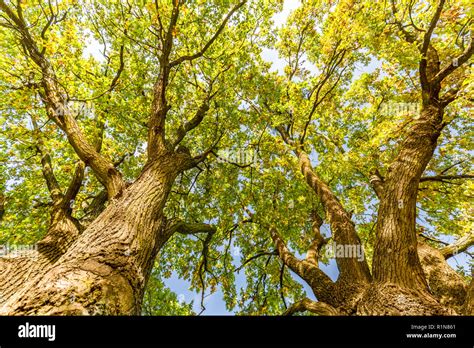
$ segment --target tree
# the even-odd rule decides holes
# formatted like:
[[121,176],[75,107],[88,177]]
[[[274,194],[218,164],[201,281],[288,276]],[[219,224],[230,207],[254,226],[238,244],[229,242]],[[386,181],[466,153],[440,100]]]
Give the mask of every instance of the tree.
[[[235,301],[236,288],[222,285],[230,310],[238,306],[242,313],[293,313],[306,310],[324,315],[470,314],[472,310],[472,282],[465,272],[456,273],[446,261],[454,255],[447,250],[466,251],[473,242],[469,205],[472,170],[467,153],[472,143],[466,140],[472,132],[469,115],[472,75],[468,63],[472,55],[471,20],[465,12],[466,4],[462,2],[450,3],[450,10],[445,10],[443,2],[428,5],[396,3],[390,5],[344,1],[323,7],[319,1],[308,1],[291,15],[286,25],[278,32],[276,45],[280,56],[287,63],[282,74],[271,72],[256,56],[253,61],[262,66],[260,76],[254,79],[256,88],[246,88],[246,111],[260,121],[247,129],[249,143],[258,147],[259,163],[253,167],[240,169],[239,177],[220,195],[234,197],[232,206],[239,206],[238,220],[252,222],[245,225],[232,243],[240,246],[244,255],[242,265],[233,270],[246,269],[246,287],[240,289],[240,302]],[[327,243],[354,251],[334,255],[339,273],[336,281],[320,268],[320,262],[328,262]],[[354,76],[357,64],[367,64],[371,60],[382,65],[373,72]],[[317,298],[317,303],[306,298],[294,275],[302,279]],[[230,271],[218,261],[209,275],[225,277]],[[446,245],[433,236],[456,236],[454,243]],[[457,39],[457,43],[448,47],[441,42]],[[364,257],[355,256],[363,247]]]
[[[444,10],[445,1],[431,4],[423,15],[414,11],[421,5],[413,3],[358,3],[342,1],[326,12],[321,13],[318,2],[308,2],[294,13],[289,26],[281,32],[280,52],[288,61],[284,79],[277,79],[270,89],[280,89],[279,99],[272,98],[272,93],[260,93],[260,112],[281,119],[273,126],[296,159],[304,180],[321,205],[312,212],[312,239],[305,260],[299,260],[288,249],[276,226],[264,217],[260,218],[269,232],[282,263],[302,278],[311,288],[319,302],[314,303],[305,299],[295,303],[287,312],[306,310],[322,314],[342,314],[374,315],[472,313],[472,297],[467,296],[467,285],[464,279],[448,266],[445,259],[452,256],[447,250],[465,250],[473,242],[472,225],[456,243],[438,250],[427,244],[420,234],[421,227],[416,222],[417,208],[419,191],[436,189],[430,183],[443,181],[449,185],[455,180],[472,179],[472,174],[443,175],[458,163],[441,166],[443,153],[432,162],[443,129],[456,122],[467,122],[466,108],[470,104],[468,83],[472,80],[467,63],[473,53],[471,25],[473,19],[463,12],[465,4],[450,2],[450,11]],[[335,154],[321,154],[315,140],[324,142],[342,155],[344,172],[350,165],[356,168],[350,183],[353,189],[361,179],[370,182],[378,201],[373,229],[367,237],[374,239],[370,244],[372,273],[366,259],[335,254],[339,275],[334,283],[318,266],[318,258],[326,241],[320,231],[323,221],[320,212],[331,229],[331,239],[335,244],[359,249],[362,243],[350,213],[336,196],[346,179],[337,176],[339,171],[324,169],[327,157],[340,163]],[[348,84],[351,78],[347,71],[358,58],[361,48],[370,49],[374,58],[390,64],[397,73],[387,77],[364,75],[354,83],[352,93],[362,87],[369,91],[358,90],[356,96],[377,99],[374,94],[382,93],[382,100],[362,111],[360,105],[348,107],[348,94],[344,95],[344,84]],[[358,123],[370,120],[375,125],[387,116],[378,112],[385,99],[396,98],[407,103],[415,103],[415,112],[398,116],[404,123],[395,133],[392,129],[368,130],[368,142],[373,142],[369,135],[383,136],[390,131],[396,134],[392,142],[370,145],[361,143],[364,137],[356,127]],[[320,70],[310,78],[309,72],[301,68],[301,61],[306,58]],[[387,81],[402,86],[396,95],[383,95]],[[439,41],[458,37],[464,37],[453,47],[447,47]],[[344,200],[357,209],[357,200],[343,191]],[[347,124],[343,130],[329,131],[331,122]],[[417,66],[419,82],[408,83],[403,75],[413,77]],[[334,190],[321,176],[328,172],[332,176]],[[309,155],[316,151],[318,166],[314,168]],[[383,159],[375,151],[383,152],[385,146],[391,146]],[[322,23],[319,31],[313,27],[315,17]],[[425,175],[430,160],[433,164],[429,170],[437,175]],[[365,194],[363,204],[375,200]],[[396,117],[392,117],[390,127],[394,127]],[[387,35],[378,40],[381,30]],[[369,26],[368,34],[362,29]],[[344,113],[350,113],[348,117],[340,116]],[[438,206],[448,210],[453,207]]]
[[[144,312],[148,314],[166,313],[158,298],[171,302],[167,313],[190,313],[190,306],[180,306],[161,281],[174,271],[202,293],[202,310],[206,291],[222,290],[228,308],[246,314],[292,314],[305,311],[326,315],[472,314],[473,283],[461,268],[457,273],[445,260],[473,245],[469,198],[473,175],[469,160],[472,130],[469,120],[472,83],[472,21],[466,1],[436,2],[305,1],[278,31],[272,27],[271,15],[280,8],[282,2],[157,2],[144,5],[116,2],[109,8],[100,1],[83,8],[62,3],[10,4],[0,0],[2,36],[1,85],[6,107],[0,115],[5,118],[2,149],[6,165],[0,169],[2,231],[18,244],[39,240],[38,248],[21,256],[0,258],[4,270],[0,287],[2,314],[130,314]],[[84,56],[84,38],[92,33],[104,52],[102,63]],[[276,48],[286,67],[278,73],[261,57],[264,48]],[[334,257],[339,273],[336,280],[325,272],[321,264],[330,262]],[[310,288],[318,302],[308,299],[299,278]],[[327,255],[331,245],[343,248],[341,253]],[[455,242],[443,244],[448,235]],[[367,72],[357,73],[362,64]]]
[[[245,24],[251,27],[254,20],[251,11],[242,11],[246,2],[186,4],[182,1],[160,2],[141,8],[140,4],[116,3],[108,9],[108,2],[96,2],[90,7],[81,7],[75,2],[10,2],[0,1],[3,46],[7,49],[2,58],[4,90],[11,103],[5,105],[6,130],[9,134],[4,142],[8,149],[16,141],[16,132],[21,134],[20,159],[30,153],[27,163],[41,157],[41,170],[48,189],[48,203],[44,191],[33,195],[40,205],[49,206],[50,221],[38,243],[38,249],[19,256],[2,258],[1,312],[11,314],[140,314],[144,290],[157,253],[174,233],[212,233],[214,228],[201,224],[188,224],[165,217],[164,208],[176,177],[195,168],[206,159],[224,132],[218,120],[205,122],[207,129],[192,139],[192,152],[182,141],[191,133],[196,134],[204,120],[228,108],[225,76],[241,69],[237,50],[229,47],[229,43],[244,45]],[[101,66],[83,57],[84,41],[82,37],[91,33],[103,43],[105,63]],[[15,183],[4,182],[2,189],[7,192],[7,219],[10,202],[8,195]],[[55,167],[71,172],[71,162],[78,162],[73,174],[59,176]],[[82,185],[88,187],[91,197],[78,197]],[[93,101],[94,110],[83,110],[86,101]],[[122,172],[118,167],[130,157],[128,166]],[[146,132],[146,154],[140,153]],[[11,169],[1,169],[8,181]],[[232,112],[227,112],[223,119],[232,119]],[[148,84],[153,84],[151,90],[141,89]],[[106,188],[104,192],[96,192],[99,186]],[[70,146],[64,149],[64,136]],[[82,106],[77,113],[74,102]],[[79,26],[80,21],[88,21],[86,26]],[[211,35],[207,33],[206,26],[213,29]],[[6,157],[14,151],[5,149]],[[122,153],[122,158],[112,159]]]

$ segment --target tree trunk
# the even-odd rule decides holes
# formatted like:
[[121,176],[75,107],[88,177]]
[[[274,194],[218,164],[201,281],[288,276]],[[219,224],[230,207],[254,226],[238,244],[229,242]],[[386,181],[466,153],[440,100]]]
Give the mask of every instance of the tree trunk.
[[[122,196],[111,201],[108,206],[88,228],[74,241],[64,254],[51,264],[47,264],[45,251],[38,250],[38,255],[32,255],[26,260],[9,260],[1,266],[7,265],[0,274],[0,284],[6,284],[6,288],[1,290],[5,293],[17,292],[2,305],[0,313],[14,315],[94,315],[135,315],[140,313],[142,297],[147,280],[157,253],[171,235],[165,228],[163,209],[173,183],[178,173],[186,167],[189,157],[182,154],[165,153],[146,167],[137,181],[125,190]],[[24,268],[33,266],[37,269],[46,268],[34,277],[28,277]],[[18,276],[11,282],[5,278],[18,271]],[[20,270],[15,266],[18,262],[25,266]],[[32,280],[25,283],[25,279]]]
[[379,207],[377,228],[376,232],[377,236],[374,254],[373,273],[375,281],[392,283],[408,288],[416,288],[423,291],[427,289],[427,285],[417,253],[416,224],[416,207],[418,187],[421,176],[434,152],[441,129],[443,110],[435,106],[430,105],[423,109],[420,118],[416,120],[405,140],[401,145],[400,153],[390,167],[384,184]]
[[[372,272],[372,277],[365,262],[359,262],[354,258],[336,259],[340,273],[336,283],[326,279],[315,262],[299,261],[285,248],[280,236],[272,230],[272,237],[279,251],[279,255],[285,264],[302,277],[312,288],[319,302],[333,307],[337,313],[351,315],[448,315],[472,312],[472,298],[467,296],[467,286],[460,276],[447,264],[443,254],[427,245],[417,242],[416,225],[416,206],[419,181],[436,147],[438,138],[443,127],[443,107],[434,103],[424,106],[420,116],[416,119],[400,146],[399,153],[389,168],[385,180],[378,178],[375,190],[380,200]],[[304,151],[296,151],[300,164],[301,172],[324,206],[327,220],[330,225],[334,240],[339,244],[361,245],[355,227],[346,211],[327,185],[318,177]],[[288,144],[293,145],[283,130],[279,132]],[[319,252],[317,247],[313,254]]]

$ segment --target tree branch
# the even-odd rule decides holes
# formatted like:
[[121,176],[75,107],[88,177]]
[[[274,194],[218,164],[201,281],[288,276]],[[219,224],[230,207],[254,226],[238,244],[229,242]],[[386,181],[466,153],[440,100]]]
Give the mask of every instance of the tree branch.
[[120,173],[113,165],[110,161],[98,153],[88,141],[82,132],[72,112],[67,105],[67,101],[62,93],[53,68],[48,60],[38,48],[36,43],[28,30],[28,26],[19,12],[17,16],[7,5],[4,0],[0,0],[0,9],[16,24],[18,32],[22,35],[22,42],[29,56],[41,70],[42,74],[42,86],[45,92],[40,94],[46,106],[46,110],[50,118],[65,132],[70,143],[79,157],[86,165],[90,165],[98,179],[107,189],[110,198],[120,195],[124,187],[124,182]]
[[282,238],[274,227],[270,227],[270,234],[280,258],[284,263],[288,267],[308,283],[317,297],[321,299],[326,299],[331,298],[331,294],[334,289],[334,284],[330,278],[321,270],[312,263],[306,260],[300,260],[297,258],[290,252]]
[[124,58],[124,45],[121,45],[119,53],[119,67],[117,70],[115,75],[108,88],[104,91],[96,95],[89,98],[82,99],[74,98],[70,98],[71,101],[75,101],[86,102],[95,100],[114,90],[117,85],[121,75],[125,67]]
[[430,93],[431,88],[432,84],[431,84],[427,75],[428,58],[427,55],[431,40],[431,36],[436,26],[444,6],[445,0],[440,0],[440,2],[436,9],[435,13],[432,18],[429,27],[424,36],[422,44],[420,50],[421,55],[422,55],[419,66],[420,80],[421,86],[423,91]]
[[147,150],[148,156],[148,161],[152,161],[162,153],[167,151],[165,128],[165,123],[167,114],[171,107],[168,104],[166,93],[169,80],[169,76],[171,68],[170,63],[170,56],[173,46],[173,40],[174,32],[179,16],[179,8],[182,0],[173,1],[173,7],[170,20],[163,45],[162,53],[159,58],[160,62],[160,72],[157,80],[154,86],[151,113],[148,124],[148,146]]
[[380,173],[379,173],[378,169],[375,169],[372,174],[370,178],[370,184],[379,199],[382,197],[383,193],[383,188],[384,180]]
[[[302,149],[297,149],[295,152],[299,160],[300,169],[307,183],[314,191],[321,201],[325,210],[325,215],[329,222],[335,244],[350,245],[362,248],[362,245],[350,216],[326,183],[324,183],[314,171],[311,164],[309,157]],[[348,278],[365,282],[370,282],[371,276],[366,259],[360,260],[354,257],[337,258],[336,259],[342,278]]]
[[440,249],[441,254],[447,259],[459,253],[461,253],[465,251],[474,244],[474,232],[470,232],[470,233],[460,238],[456,241],[455,242],[444,247]]
[[310,246],[307,251],[306,260],[311,263],[317,267],[319,267],[318,261],[319,255],[321,249],[328,241],[321,235],[320,228],[323,223],[323,221],[315,209],[311,213],[312,224],[313,240]]
[[435,181],[439,182],[443,182],[447,180],[452,180],[469,179],[473,179],[474,175],[470,174],[462,174],[458,175],[441,175],[429,176],[421,177],[419,182]]
[[70,207],[71,203],[76,197],[81,187],[84,178],[85,166],[84,162],[79,161],[76,166],[75,172],[73,177],[63,198],[63,203],[65,208]]
[[41,163],[43,176],[46,182],[51,198],[53,202],[57,202],[62,199],[63,195],[62,191],[54,173],[51,159],[50,155],[46,149],[43,141],[41,132],[38,126],[35,118],[31,115],[31,120],[33,127],[33,132],[36,142],[36,148],[39,153],[41,157]]
[[285,316],[290,316],[295,314],[295,313],[308,311],[319,315],[326,316],[336,316],[342,314],[338,310],[331,306],[323,302],[316,302],[306,298],[291,305],[283,314]]
[[216,226],[203,223],[187,223],[183,221],[179,220],[171,223],[170,227],[168,229],[170,233],[178,233],[186,235],[192,234],[205,233],[209,233],[214,234],[217,230]]
[[187,55],[180,57],[174,61],[169,64],[171,68],[176,66],[180,64],[185,61],[190,61],[198,58],[204,55],[208,49],[218,37],[224,29],[228,21],[236,11],[240,9],[246,2],[248,0],[244,0],[237,4],[226,16],[216,32],[213,36],[205,45],[201,50],[196,53],[191,55]]
[[173,149],[183,140],[187,133],[199,126],[203,119],[209,109],[209,97],[205,97],[207,98],[204,100],[194,116],[194,117],[183,125],[179,126],[178,130],[177,130],[175,139],[172,146]]
[[263,251],[256,254],[252,256],[247,259],[238,267],[233,271],[239,271],[246,265],[252,261],[264,256],[278,256],[279,254],[277,250],[275,250],[270,252],[266,251]]
[[445,3],[445,0],[440,0],[440,1],[432,18],[429,27],[424,36],[422,45],[421,50],[422,55],[426,55],[428,48],[430,44],[432,33],[433,33],[439,19]]
[[5,206],[6,198],[2,191],[1,193],[0,191],[0,222],[1,222],[5,213]]
[[449,64],[438,72],[433,79],[432,84],[436,85],[440,83],[448,76],[454,71],[462,65],[467,62],[474,52],[473,39],[471,35],[471,40],[469,45],[461,55],[456,58]]

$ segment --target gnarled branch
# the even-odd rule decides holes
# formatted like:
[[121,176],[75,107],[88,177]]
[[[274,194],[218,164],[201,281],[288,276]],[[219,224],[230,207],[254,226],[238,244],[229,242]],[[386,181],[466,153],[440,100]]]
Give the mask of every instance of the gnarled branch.
[[338,310],[331,306],[323,302],[318,301],[318,302],[313,301],[307,298],[303,299],[291,305],[283,314],[285,316],[290,316],[295,314],[295,313],[308,311],[319,315],[326,316],[336,316],[342,314]]
[[441,254],[447,259],[457,254],[465,251],[470,247],[474,245],[474,232],[470,232],[470,233],[460,238],[453,243],[446,246],[440,249]]

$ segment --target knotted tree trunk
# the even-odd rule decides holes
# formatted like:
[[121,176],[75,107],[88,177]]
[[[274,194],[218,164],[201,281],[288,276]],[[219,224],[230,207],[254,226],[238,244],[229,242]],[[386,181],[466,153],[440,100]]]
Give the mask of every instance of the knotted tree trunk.
[[[33,314],[50,315],[99,314],[104,315],[139,314],[145,285],[156,255],[170,236],[163,213],[163,209],[176,175],[185,168],[190,158],[185,155],[166,154],[159,157],[149,166],[143,172],[136,182],[126,189],[120,197],[111,201],[108,206],[90,226],[75,239],[65,253],[57,259],[48,259],[48,248],[40,248],[36,255],[31,256],[30,261],[37,269],[37,274],[25,284],[13,262],[11,270],[16,276],[15,282],[9,282],[7,288],[3,289],[2,299],[9,299],[3,303],[1,314]],[[35,264],[33,256],[38,257]]]

